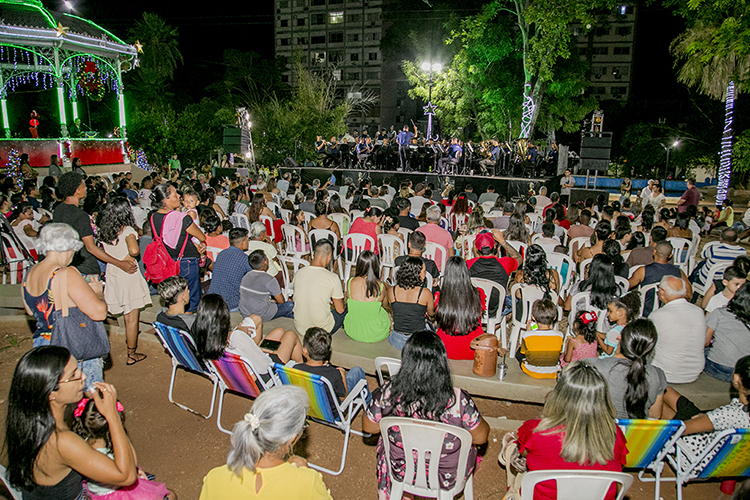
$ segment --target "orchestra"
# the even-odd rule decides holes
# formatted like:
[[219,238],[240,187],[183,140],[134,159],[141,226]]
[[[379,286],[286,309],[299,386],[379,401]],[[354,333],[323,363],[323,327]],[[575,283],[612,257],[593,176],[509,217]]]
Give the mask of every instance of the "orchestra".
[[314,146],[323,166],[329,168],[423,172],[432,172],[449,175],[521,176],[526,177],[553,176],[556,172],[558,156],[557,144],[553,143],[546,151],[539,150],[531,141],[523,140],[504,142],[494,138],[476,144],[471,140],[465,143],[458,138],[428,139],[418,134],[415,126],[413,133],[406,127],[397,135],[379,130],[373,140],[365,130],[361,136],[344,135],[340,138],[332,137],[327,141],[318,136]]

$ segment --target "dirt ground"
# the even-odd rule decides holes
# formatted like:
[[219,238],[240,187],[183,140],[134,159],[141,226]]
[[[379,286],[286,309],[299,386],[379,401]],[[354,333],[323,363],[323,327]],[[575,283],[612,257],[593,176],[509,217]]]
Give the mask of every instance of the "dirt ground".
[[[139,465],[162,481],[183,500],[198,498],[204,475],[211,469],[225,463],[231,437],[217,430],[215,417],[205,420],[170,403],[167,397],[171,364],[170,359],[153,335],[142,334],[140,350],[148,355],[147,360],[130,367],[125,365],[126,354],[124,335],[111,334],[113,364],[105,373],[105,380],[114,385],[125,408],[127,429],[138,455]],[[334,498],[338,500],[377,499],[375,470],[376,456],[375,446],[365,445],[360,437],[353,436],[350,442],[346,467],[340,476],[322,475]],[[31,331],[20,316],[17,320],[5,317],[0,324],[0,415],[4,422],[0,429],[0,439],[4,439],[7,396],[14,368],[18,360],[31,346]],[[312,422],[295,452],[312,462],[331,468],[338,468],[343,442],[343,433]],[[503,431],[492,430],[484,459],[474,479],[474,497],[478,500],[501,499],[505,492],[505,472],[497,460]],[[208,380],[179,369],[176,380],[175,400],[206,413],[210,400],[211,384]],[[538,418],[541,414],[541,406],[480,398],[476,398],[477,403],[483,415],[519,420]],[[250,399],[227,393],[224,406],[223,423],[226,429],[240,419],[252,403]],[[704,484],[691,484],[684,489],[685,499],[730,499],[719,491],[719,482]],[[640,482],[636,479],[627,496],[634,500],[651,500],[654,496],[653,484]],[[665,483],[661,496],[666,500],[676,498],[674,484]],[[376,387],[376,379],[369,378],[370,388]],[[9,498],[1,485],[0,498]],[[3,453],[1,462],[7,465],[7,459]],[[358,418],[356,428],[362,429]]]

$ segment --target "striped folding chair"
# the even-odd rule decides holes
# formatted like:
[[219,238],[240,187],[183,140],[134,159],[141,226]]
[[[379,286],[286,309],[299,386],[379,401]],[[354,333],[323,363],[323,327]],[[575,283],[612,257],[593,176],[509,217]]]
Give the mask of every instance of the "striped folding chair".
[[[729,429],[718,433],[711,443],[707,446],[696,456],[683,444],[678,440],[675,444],[674,452],[666,456],[675,471],[677,487],[677,500],[682,500],[682,486],[690,480],[729,477],[750,477],[750,429]],[[669,478],[663,478],[662,480],[676,480]]]
[[[638,476],[642,482],[655,482],[655,500],[660,500],[660,486],[665,457],[669,451],[673,449],[674,444],[684,431],[685,425],[682,421],[676,420],[617,419],[617,423],[626,438],[628,450],[626,468],[639,469]],[[654,478],[644,478],[644,474],[648,471],[654,474]]]
[[[215,375],[198,360],[195,343],[189,333],[155,321],[153,325],[160,340],[172,359],[172,369],[168,397],[170,402],[205,419],[210,418],[213,414],[218,385],[218,381]],[[176,402],[173,398],[173,392],[176,372],[178,367],[208,377],[212,382],[213,386],[212,397],[209,414],[206,416],[182,404]]]
[[273,385],[272,381],[266,382],[248,359],[226,351],[224,356],[217,360],[212,360],[209,365],[209,369],[217,378],[219,385],[219,393],[217,423],[219,430],[228,434],[233,433],[221,425],[224,395],[226,391],[237,393],[254,399],[263,391]]
[[340,467],[336,472],[311,463],[308,465],[317,470],[333,475],[340,475],[345,466],[350,434],[362,435],[362,433],[351,428],[352,421],[360,409],[364,406],[366,399],[366,381],[362,380],[351,390],[344,401],[339,403],[330,381],[317,375],[276,363],[268,369],[274,380],[275,384],[292,385],[299,387],[306,391],[310,402],[308,417],[317,422],[337,429],[344,432],[344,442]]

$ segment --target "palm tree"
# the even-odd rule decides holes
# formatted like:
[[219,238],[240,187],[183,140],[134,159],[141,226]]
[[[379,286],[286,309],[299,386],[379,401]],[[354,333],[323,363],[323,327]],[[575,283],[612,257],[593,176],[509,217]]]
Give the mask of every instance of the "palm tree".
[[702,93],[725,102],[725,123],[721,146],[718,188],[715,202],[718,206],[726,199],[731,175],[731,167],[733,132],[733,113],[735,97],[742,89],[742,85],[750,73],[750,54],[747,46],[742,43],[743,36],[735,36],[747,32],[739,26],[735,17],[729,15],[721,19],[704,20],[700,19],[672,42],[670,49],[677,60],[676,65],[682,63],[678,75],[678,81],[690,87],[695,87]]
[[129,38],[132,43],[139,42],[143,47],[143,52],[138,55],[139,67],[135,73],[135,87],[137,92],[143,94],[145,101],[160,102],[168,95],[165,91],[166,82],[173,79],[174,73],[179,64],[183,63],[183,59],[179,50],[178,29],[166,23],[161,17],[156,14],[144,12],[141,20],[137,22],[129,31]]

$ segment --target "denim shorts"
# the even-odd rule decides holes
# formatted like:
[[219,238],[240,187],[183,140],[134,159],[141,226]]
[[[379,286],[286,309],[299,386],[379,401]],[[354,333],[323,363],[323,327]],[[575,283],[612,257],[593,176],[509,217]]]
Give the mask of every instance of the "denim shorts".
[[402,350],[407,340],[409,339],[411,334],[404,334],[394,331],[392,331],[388,339],[389,342],[392,346],[400,351]]
[[79,367],[86,376],[87,378],[85,384],[84,393],[89,391],[94,387],[93,382],[103,382],[103,364],[104,366],[103,358],[96,358],[79,362]]

